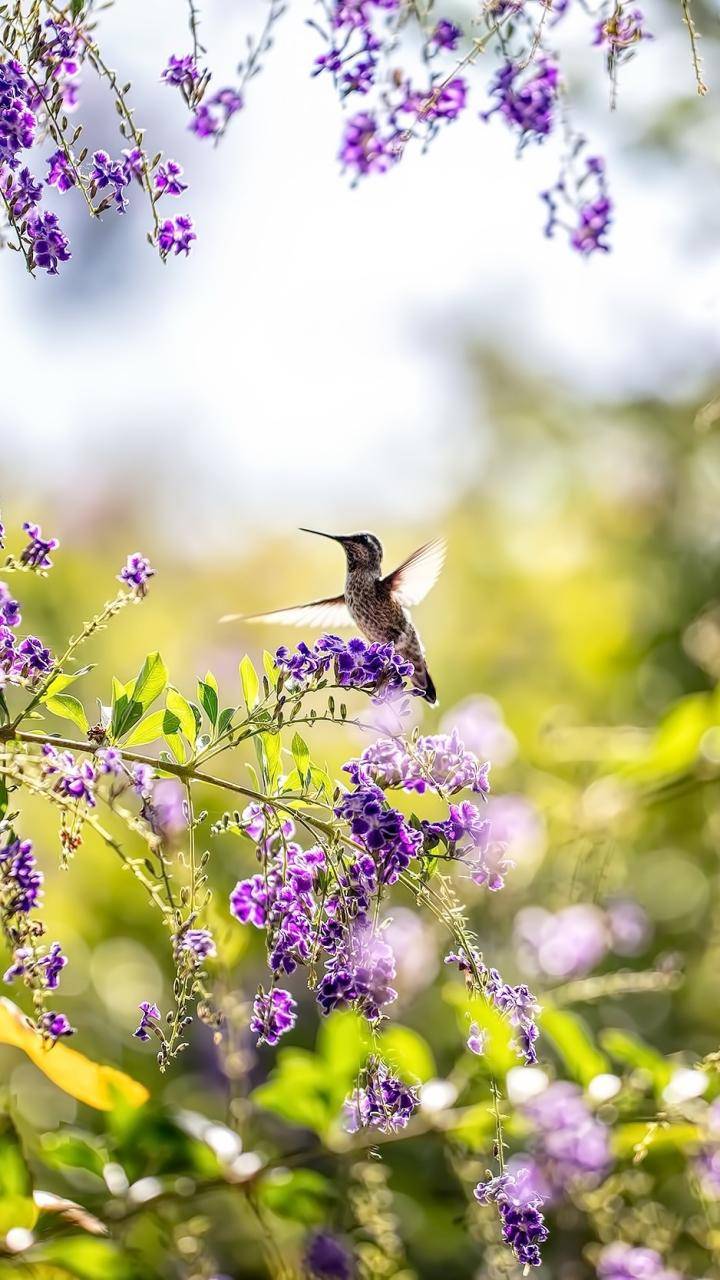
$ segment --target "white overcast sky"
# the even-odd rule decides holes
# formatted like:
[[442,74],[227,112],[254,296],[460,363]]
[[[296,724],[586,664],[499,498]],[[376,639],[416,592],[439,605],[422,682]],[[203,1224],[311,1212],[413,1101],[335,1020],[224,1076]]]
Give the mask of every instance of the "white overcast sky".
[[[556,157],[549,147],[528,148],[520,162],[501,123],[480,124],[490,64],[473,73],[472,109],[422,156],[409,154],[392,173],[351,190],[334,163],[341,123],[330,87],[308,77],[317,42],[295,3],[278,30],[277,44],[219,152],[186,134],[181,102],[156,81],[168,53],[187,50],[186,10],[182,0],[120,0],[103,22],[112,58],[132,80],[150,145],[183,161],[191,189],[182,203],[195,217],[200,238],[191,259],[161,267],[144,243],[145,210],[91,227],[78,215],[67,218],[78,252],[61,280],[30,280],[10,253],[0,258],[3,470],[14,491],[57,498],[71,487],[74,504],[106,490],[113,477],[150,476],[159,491],[159,506],[172,534],[182,535],[194,492],[212,540],[228,512],[276,531],[315,511],[317,524],[341,513],[372,519],[412,517],[433,495],[439,503],[466,477],[467,456],[447,444],[465,430],[483,434],[465,354],[468,341],[491,343],[505,354],[600,396],[642,392],[682,394],[716,369],[720,345],[718,177],[702,153],[717,111],[707,98],[706,124],[686,130],[687,160],[680,166],[625,145],[670,95],[668,84],[693,91],[682,26],[644,47],[622,76],[620,109],[612,118],[583,94],[595,149],[608,154],[617,216],[611,255],[581,262],[560,242],[542,237],[543,208],[535,193],[552,181]],[[208,40],[221,83],[259,10],[206,0]],[[577,84],[588,83],[599,51],[578,49],[573,65]],[[93,144],[116,147],[110,110]]]

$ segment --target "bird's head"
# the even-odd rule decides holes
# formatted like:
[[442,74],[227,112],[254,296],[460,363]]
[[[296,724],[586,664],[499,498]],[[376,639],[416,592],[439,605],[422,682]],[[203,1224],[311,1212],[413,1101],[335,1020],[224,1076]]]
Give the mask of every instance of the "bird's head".
[[363,532],[350,535],[333,535],[310,529],[302,529],[302,531],[329,538],[341,544],[346,555],[348,569],[363,569],[370,572],[379,572],[381,567],[383,553],[383,549],[379,540],[373,533]]

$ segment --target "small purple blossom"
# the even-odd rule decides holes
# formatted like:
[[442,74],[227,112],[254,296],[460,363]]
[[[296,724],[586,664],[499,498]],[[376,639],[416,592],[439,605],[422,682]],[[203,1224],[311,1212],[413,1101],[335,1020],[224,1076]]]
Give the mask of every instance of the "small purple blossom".
[[0,581],[0,623],[6,627],[10,628],[14,628],[18,626],[22,620],[19,603],[13,598],[9,589],[6,583]]
[[31,985],[47,990],[56,990],[59,984],[59,976],[62,970],[67,964],[67,957],[63,954],[60,942],[54,942],[45,955],[37,955],[33,949],[25,947],[16,948],[11,966],[5,972],[3,979],[7,984],[18,978],[28,978]]
[[13,178],[9,185],[5,184],[5,195],[15,217],[20,218],[35,208],[41,199],[42,193],[42,184],[36,181],[27,167],[23,167],[17,176]]
[[148,1041],[150,1038],[150,1032],[155,1029],[155,1025],[161,1016],[158,1006],[150,1002],[144,1001],[139,1004],[141,1015],[141,1019],[137,1028],[132,1035],[142,1041]]
[[549,211],[544,233],[551,238],[558,227],[565,231],[572,247],[584,257],[596,252],[609,252],[610,247],[606,239],[612,220],[613,206],[607,190],[604,161],[599,157],[587,157],[583,173],[578,176],[575,171],[574,162],[583,145],[580,141],[563,168],[556,184],[541,195]]
[[599,1184],[611,1168],[612,1158],[608,1128],[595,1117],[585,1101],[580,1088],[569,1082],[556,1081],[522,1108],[536,1130],[531,1142],[531,1156],[549,1198],[555,1202],[567,1194],[568,1188],[589,1189]]
[[181,181],[183,170],[181,165],[172,159],[168,160],[159,165],[154,178],[156,188],[161,195],[179,196],[187,189],[187,184]]
[[197,239],[192,218],[188,215],[179,215],[174,219],[166,219],[160,225],[157,241],[161,257],[165,260],[173,251],[176,256],[182,253],[189,254],[192,243]]
[[118,748],[111,747],[101,749],[96,753],[96,757],[98,764],[98,770],[101,775],[124,776],[124,767],[122,753]]
[[57,186],[58,191],[62,193],[66,192],[76,185],[75,174],[65,152],[57,149],[48,159],[48,171],[46,182],[48,186]]
[[51,212],[39,213],[33,212],[27,221],[27,233],[30,244],[33,265],[45,270],[49,275],[58,275],[58,263],[70,261],[71,255],[69,248],[69,241],[61,229],[57,215]]
[[360,177],[373,173],[385,173],[398,158],[393,148],[396,134],[382,135],[376,115],[371,112],[361,112],[347,120],[338,157],[344,169],[348,169],[356,182]]
[[352,1280],[354,1269],[352,1256],[346,1245],[337,1237],[318,1230],[311,1236],[306,1245],[303,1262],[305,1270],[316,1280]]
[[422,793],[430,787],[454,793],[467,788],[485,795],[489,790],[488,774],[489,764],[480,762],[472,752],[467,751],[457,732],[438,734],[419,737],[408,750],[397,738],[380,738],[366,748],[358,759],[349,762],[343,766],[355,782],[363,774],[379,785]]
[[126,583],[131,589],[136,598],[140,599],[146,597],[148,590],[148,580],[155,575],[155,571],[150,564],[149,560],[138,552],[128,555],[126,563],[117,576],[118,580]]
[[258,1036],[258,1045],[265,1043],[274,1047],[281,1037],[294,1027],[296,1020],[296,1002],[288,992],[280,988],[273,988],[267,993],[260,987],[254,1001],[252,1015],[250,1021],[250,1030]]
[[73,1035],[75,1031],[67,1018],[64,1014],[52,1011],[48,1011],[41,1016],[38,1022],[38,1026],[44,1036],[55,1042],[59,1038]]
[[471,1052],[479,1056],[484,1054],[487,1046],[488,1034],[486,1030],[479,1027],[477,1023],[474,1022],[470,1025],[468,1037],[466,1043]]
[[143,763],[137,763],[132,766],[131,771],[131,777],[133,790],[144,800],[150,799],[152,795],[152,786],[155,776],[154,771],[150,765]]
[[193,54],[188,54],[183,56],[170,55],[167,65],[161,73],[161,80],[166,84],[183,89],[190,93],[201,77]]
[[90,175],[90,180],[94,187],[99,190],[110,189],[110,194],[119,214],[125,213],[128,203],[125,197],[124,192],[131,180],[124,161],[112,161],[108,153],[102,150],[97,150],[93,155],[92,159],[93,163]]
[[23,529],[29,537],[29,542],[21,554],[20,560],[23,565],[35,570],[45,570],[51,568],[53,563],[50,557],[50,553],[59,547],[59,540],[55,538],[44,539],[39,525],[26,521],[23,525]]
[[188,929],[178,938],[177,947],[178,952],[188,954],[196,963],[217,955],[216,946],[211,932],[206,929]]
[[641,9],[637,8],[627,10],[621,4],[615,3],[611,16],[596,23],[594,45],[606,48],[612,57],[627,56],[630,48],[643,40],[652,39],[651,35],[644,27],[645,17]]
[[244,105],[242,95],[232,88],[228,87],[220,91],[196,107],[189,127],[191,131],[201,138],[213,137],[217,138],[223,134],[232,118]]
[[42,750],[45,761],[43,772],[44,777],[56,776],[57,780],[54,789],[58,794],[67,798],[85,802],[91,808],[96,806],[95,787],[97,777],[95,767],[88,761],[77,762],[72,752],[66,751],[61,753],[50,743],[44,743]]
[[9,916],[18,913],[26,914],[39,905],[43,886],[43,876],[38,868],[33,852],[32,841],[15,839],[0,848],[0,898],[3,904],[3,913]]
[[436,25],[431,35],[429,43],[435,50],[454,51],[463,33],[460,27],[448,19],[440,19]]

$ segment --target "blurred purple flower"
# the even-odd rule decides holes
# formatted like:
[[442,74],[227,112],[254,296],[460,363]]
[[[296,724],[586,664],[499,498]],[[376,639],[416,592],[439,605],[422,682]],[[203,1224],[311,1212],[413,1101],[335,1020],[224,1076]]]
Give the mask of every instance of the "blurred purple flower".
[[303,1262],[305,1271],[316,1280],[352,1280],[354,1269],[352,1255],[344,1243],[337,1237],[322,1231],[317,1231],[309,1239],[306,1245]]
[[574,1188],[587,1189],[598,1185],[608,1173],[612,1163],[609,1130],[591,1112],[579,1087],[568,1082],[560,1081],[550,1085],[544,1092],[524,1105],[523,1110],[535,1129],[530,1152],[540,1174],[547,1184],[550,1199],[556,1202]]
[[652,1249],[633,1246],[623,1242],[616,1242],[602,1249],[597,1262],[597,1274],[600,1280],[683,1280],[679,1273],[665,1268],[661,1255]]
[[606,908],[606,916],[611,938],[612,951],[621,956],[633,956],[642,952],[646,947],[652,935],[652,926],[647,914],[637,902],[629,899],[610,901]]
[[128,555],[126,563],[117,576],[118,580],[127,583],[137,598],[142,598],[147,595],[149,579],[156,574],[146,557],[138,552]]
[[550,978],[567,978],[583,976],[603,960],[609,948],[610,940],[605,914],[593,904],[579,903],[562,909],[554,914],[540,907],[528,907],[518,912],[514,927],[514,943],[520,966],[532,974]]
[[497,766],[502,766],[510,762],[518,752],[516,739],[504,721],[501,708],[492,698],[482,695],[473,695],[457,704],[443,717],[440,727],[442,732],[449,733],[455,730],[467,748],[481,759],[489,759]]
[[54,1042],[59,1038],[73,1035],[75,1030],[71,1025],[67,1018],[64,1014],[52,1011],[48,1011],[41,1016],[38,1022],[38,1026],[43,1034]]

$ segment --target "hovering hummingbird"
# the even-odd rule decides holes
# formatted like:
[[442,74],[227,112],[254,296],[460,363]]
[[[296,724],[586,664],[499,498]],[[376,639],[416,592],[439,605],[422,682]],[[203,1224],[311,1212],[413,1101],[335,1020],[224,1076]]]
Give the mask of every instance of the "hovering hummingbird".
[[383,547],[376,536],[366,532],[349,535],[333,535],[310,529],[300,530],[331,539],[343,546],[346,558],[346,576],[344,593],[295,607],[249,616],[231,614],[219,619],[223,623],[238,620],[335,629],[356,626],[369,642],[392,642],[397,652],[414,666],[413,682],[428,702],[434,704],[437,700],[436,690],[425,661],[424,650],[408,609],[423,600],[438,578],[445,559],[446,544],[444,539],[436,539],[421,546],[390,574],[381,577]]

